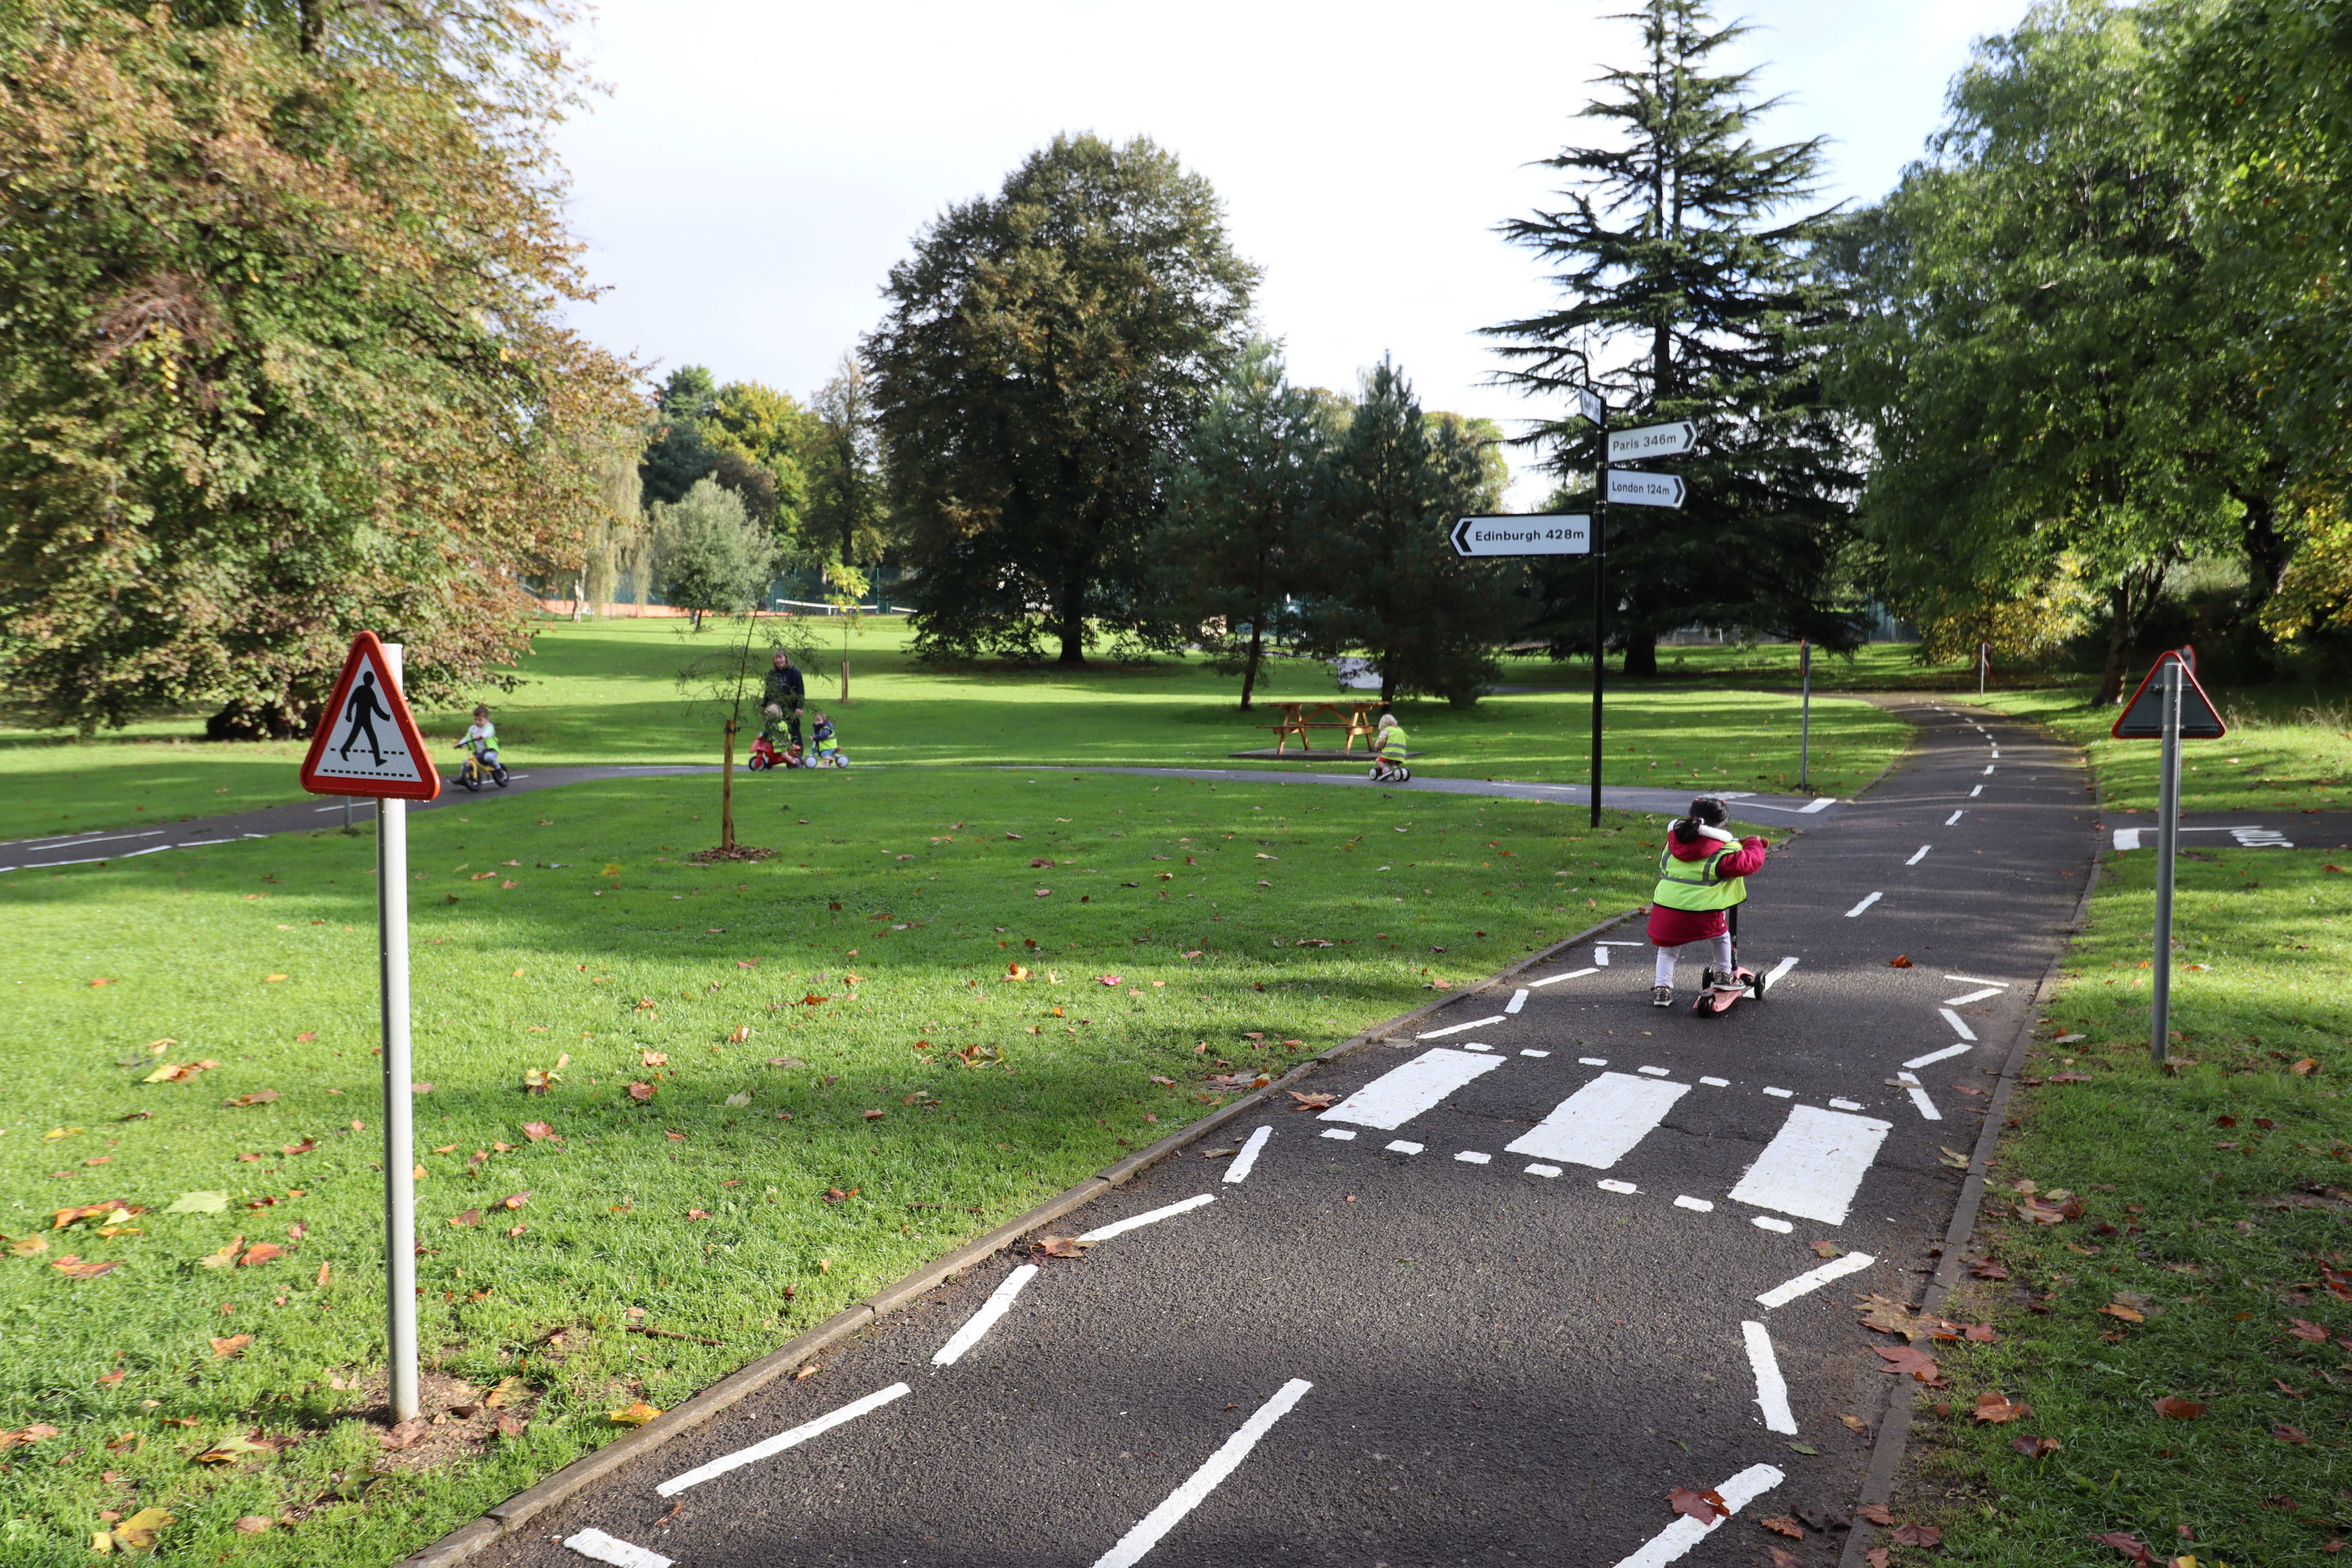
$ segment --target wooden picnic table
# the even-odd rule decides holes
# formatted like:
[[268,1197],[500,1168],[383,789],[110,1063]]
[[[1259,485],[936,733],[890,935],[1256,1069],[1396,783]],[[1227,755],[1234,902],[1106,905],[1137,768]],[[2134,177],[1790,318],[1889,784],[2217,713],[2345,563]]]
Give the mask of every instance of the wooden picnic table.
[[1320,728],[1339,728],[1347,731],[1340,752],[1350,751],[1359,734],[1366,739],[1368,753],[1378,732],[1374,716],[1381,704],[1376,700],[1360,700],[1345,701],[1288,701],[1276,704],[1283,713],[1282,724],[1258,727],[1273,730],[1277,735],[1276,755],[1285,752],[1288,739],[1295,735],[1301,741],[1303,752],[1315,750],[1309,731]]

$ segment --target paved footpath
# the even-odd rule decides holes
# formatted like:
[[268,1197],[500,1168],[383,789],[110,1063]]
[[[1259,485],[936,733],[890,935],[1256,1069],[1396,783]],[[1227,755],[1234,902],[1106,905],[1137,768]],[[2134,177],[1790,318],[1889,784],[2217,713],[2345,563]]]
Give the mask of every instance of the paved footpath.
[[[1753,1563],[1794,1542],[1759,1529],[1759,1516],[1844,1507],[1860,1490],[1870,1442],[1840,1417],[1874,1422],[1891,1384],[1849,1304],[1869,1290],[1915,1301],[1962,1184],[1938,1151],[1971,1149],[1990,1089],[2074,910],[2097,837],[2080,759],[2022,724],[1925,701],[1903,705],[1920,743],[1889,776],[1773,859],[1745,911],[1743,957],[1780,974],[1770,1000],[1713,1021],[1653,1008],[1638,921],[1502,989],[1479,990],[1325,1068],[1307,1087],[1345,1097],[1321,1114],[1267,1109],[1120,1187],[1053,1227],[1097,1243],[1071,1260],[997,1257],[828,1353],[814,1376],[781,1382],[614,1473],[476,1558],[496,1564],[888,1565],[1580,1564]],[[1669,1488],[1716,1488],[1738,1511],[1710,1531],[1669,1511]],[[1801,1562],[1832,1563],[1846,1537],[1808,1529]],[[1845,1250],[1825,1267],[1811,1242]]]

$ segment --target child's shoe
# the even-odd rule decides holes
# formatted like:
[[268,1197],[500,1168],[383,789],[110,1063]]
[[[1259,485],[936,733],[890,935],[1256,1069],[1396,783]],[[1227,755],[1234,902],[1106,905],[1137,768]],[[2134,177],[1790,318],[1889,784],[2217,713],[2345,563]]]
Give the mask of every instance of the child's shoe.
[[1671,986],[1658,985],[1653,989],[1653,1005],[1662,1009],[1673,1006],[1673,992]]

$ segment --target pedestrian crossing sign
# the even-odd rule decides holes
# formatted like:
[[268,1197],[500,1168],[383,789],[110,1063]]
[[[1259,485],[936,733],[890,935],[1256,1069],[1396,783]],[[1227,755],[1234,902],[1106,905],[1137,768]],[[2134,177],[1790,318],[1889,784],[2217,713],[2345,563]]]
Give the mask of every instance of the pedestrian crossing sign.
[[2227,726],[2197,680],[2189,661],[2169,651],[2158,660],[2110,729],[2116,739],[2163,739],[2164,731],[2164,691],[2157,678],[2168,663],[2179,666],[2181,684],[2180,734],[2183,739],[2221,738],[2228,733]]
[[310,793],[432,801],[442,787],[381,641],[373,632],[362,630],[353,641],[344,669],[327,704],[300,773],[301,786]]

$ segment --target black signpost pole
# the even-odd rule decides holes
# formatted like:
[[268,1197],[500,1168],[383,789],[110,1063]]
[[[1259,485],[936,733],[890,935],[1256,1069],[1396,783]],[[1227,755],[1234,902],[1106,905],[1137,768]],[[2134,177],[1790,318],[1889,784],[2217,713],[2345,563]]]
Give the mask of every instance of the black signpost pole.
[[2151,1061],[2160,1066],[2167,1061],[2169,1027],[2172,930],[2176,858],[2178,847],[2184,667],[2178,658],[2168,658],[2159,670],[2163,697],[2163,723],[2159,802],[2158,886],[2152,970]]
[[1590,826],[1596,830],[1600,825],[1602,804],[1604,621],[1604,571],[1608,457],[1606,403],[1595,397],[1599,416],[1595,422],[1598,456],[1591,545],[1591,589],[1593,603],[1593,628],[1590,795]]

